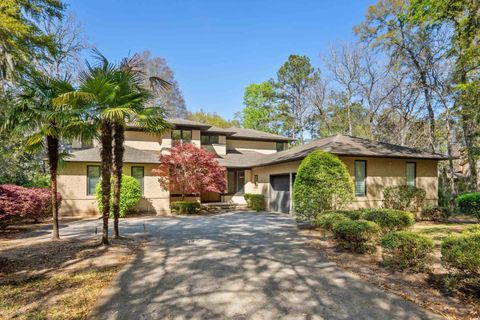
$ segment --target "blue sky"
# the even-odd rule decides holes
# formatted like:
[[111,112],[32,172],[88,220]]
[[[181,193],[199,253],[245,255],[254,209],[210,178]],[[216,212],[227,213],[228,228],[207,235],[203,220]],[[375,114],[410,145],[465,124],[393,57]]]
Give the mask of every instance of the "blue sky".
[[373,0],[325,0],[321,1],[247,0],[180,0],[161,1],[131,0],[69,0],[69,10],[74,13],[85,31],[89,43],[95,46],[111,60],[118,60],[127,55],[149,49],[153,55],[164,57],[175,73],[189,110],[194,111],[202,109],[209,112],[216,112],[229,119],[233,118],[234,112],[241,111],[244,89],[249,83],[266,81],[275,76],[276,72],[291,54],[308,55],[315,66],[320,66],[320,56],[336,43],[356,41],[351,28],[362,21],[368,6]]

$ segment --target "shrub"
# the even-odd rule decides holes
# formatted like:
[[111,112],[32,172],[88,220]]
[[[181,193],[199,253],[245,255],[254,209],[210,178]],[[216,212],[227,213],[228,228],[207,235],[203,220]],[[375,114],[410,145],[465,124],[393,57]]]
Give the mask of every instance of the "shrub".
[[460,195],[456,200],[457,205],[461,213],[462,213],[473,216],[480,220],[480,192],[476,192],[478,193],[471,193]]
[[364,220],[358,220],[354,221],[350,220],[344,220],[333,225],[333,229],[334,237],[340,246],[358,252],[363,252],[370,251],[375,249],[375,241],[378,237],[380,229],[376,223]]
[[351,220],[341,213],[331,212],[328,212],[324,213],[318,214],[315,220],[315,226],[321,228],[328,230],[332,230],[333,226],[337,223],[342,221],[349,220]]
[[177,201],[171,203],[171,208],[178,214],[193,214],[197,213],[200,209],[201,206],[199,202],[195,201]]
[[[15,222],[26,219],[33,219],[34,221],[38,221],[47,218],[51,216],[51,190],[48,188],[30,188],[13,185],[0,185],[0,227],[4,227]],[[57,192],[58,205],[60,206],[62,199],[61,195]]]
[[[142,193],[140,185],[136,179],[130,176],[122,175],[122,184],[120,190],[120,204],[119,217],[125,217],[129,213],[133,211],[135,207],[140,200],[142,195]],[[101,189],[101,181],[96,186],[96,194],[97,206],[100,212],[102,212]],[[110,217],[113,217],[113,191],[111,194],[111,208]],[[112,187],[113,185],[113,177],[112,179]]]
[[399,232],[388,233],[381,238],[380,243],[383,249],[383,260],[385,264],[404,270],[405,269],[409,269],[419,271],[425,270],[431,258],[431,253],[434,247],[434,242],[426,236],[411,232],[405,231],[397,231]]
[[441,246],[442,261],[447,268],[456,270],[466,275],[476,277],[480,276],[480,233],[467,233],[454,236],[451,236],[444,239]]
[[363,211],[362,218],[369,221],[372,221],[378,224],[384,233],[395,231],[405,230],[413,225],[415,221],[414,216],[412,213],[404,211],[388,209],[367,209]]
[[383,193],[384,197],[384,204],[385,208],[406,211],[418,211],[422,207],[425,200],[426,193],[424,189],[412,186],[394,186],[394,187],[386,187]]
[[245,199],[247,203],[247,207],[253,209],[257,211],[261,211],[265,209],[265,198],[263,194],[255,194],[247,193],[245,194],[244,195],[244,199]]
[[318,212],[341,208],[341,206],[351,202],[353,198],[353,182],[344,163],[336,155],[321,151],[313,151],[300,164],[296,177],[293,189],[293,200],[296,217],[298,221],[302,222],[313,223]]
[[474,224],[476,225],[472,225],[465,228],[462,232],[463,233],[480,233],[480,225],[478,224]]
[[451,214],[450,210],[446,207],[434,206],[435,207],[426,208],[421,211],[421,218],[425,220],[429,220],[437,222],[440,222],[447,221]]

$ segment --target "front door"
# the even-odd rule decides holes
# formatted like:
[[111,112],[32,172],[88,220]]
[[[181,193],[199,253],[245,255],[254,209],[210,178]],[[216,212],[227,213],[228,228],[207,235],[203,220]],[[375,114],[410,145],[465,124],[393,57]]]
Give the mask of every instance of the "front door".
[[283,174],[281,175],[274,175],[270,176],[270,210],[275,212],[290,213],[290,174]]

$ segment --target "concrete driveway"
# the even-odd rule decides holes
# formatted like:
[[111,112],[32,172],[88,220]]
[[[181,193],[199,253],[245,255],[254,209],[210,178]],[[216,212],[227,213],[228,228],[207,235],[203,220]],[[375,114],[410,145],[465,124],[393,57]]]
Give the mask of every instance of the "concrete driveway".
[[[397,296],[385,292],[336,267],[325,258],[321,252],[305,245],[306,239],[300,236],[292,219],[286,215],[259,213],[230,213],[205,217],[142,218],[122,220],[122,233],[127,234],[142,234],[144,230],[152,236],[152,241],[118,276],[112,284],[104,293],[92,315],[92,319],[428,319],[438,317]],[[77,236],[90,236],[99,221],[90,221],[71,224],[62,230],[64,237]]]

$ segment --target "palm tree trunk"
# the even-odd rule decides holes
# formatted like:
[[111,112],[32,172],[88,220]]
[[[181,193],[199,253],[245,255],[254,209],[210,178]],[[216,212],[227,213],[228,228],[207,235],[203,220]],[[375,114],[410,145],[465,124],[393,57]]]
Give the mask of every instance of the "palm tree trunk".
[[59,142],[57,138],[51,136],[47,136],[47,146],[49,165],[50,176],[51,188],[51,197],[52,219],[52,239],[56,240],[60,239],[59,234],[58,209],[59,209],[57,194],[57,172],[58,168],[59,148]]
[[101,184],[102,190],[102,215],[103,223],[102,244],[107,245],[109,244],[108,237],[108,222],[110,211],[111,178],[112,154],[112,124],[107,121],[103,121],[101,125],[101,174],[102,180]]
[[120,195],[122,180],[123,162],[124,150],[125,130],[122,124],[114,124],[114,137],[113,135],[114,142],[114,155],[113,172],[114,174],[113,179],[114,183],[113,188],[113,205],[114,227],[114,238],[119,238],[119,229],[120,201]]

